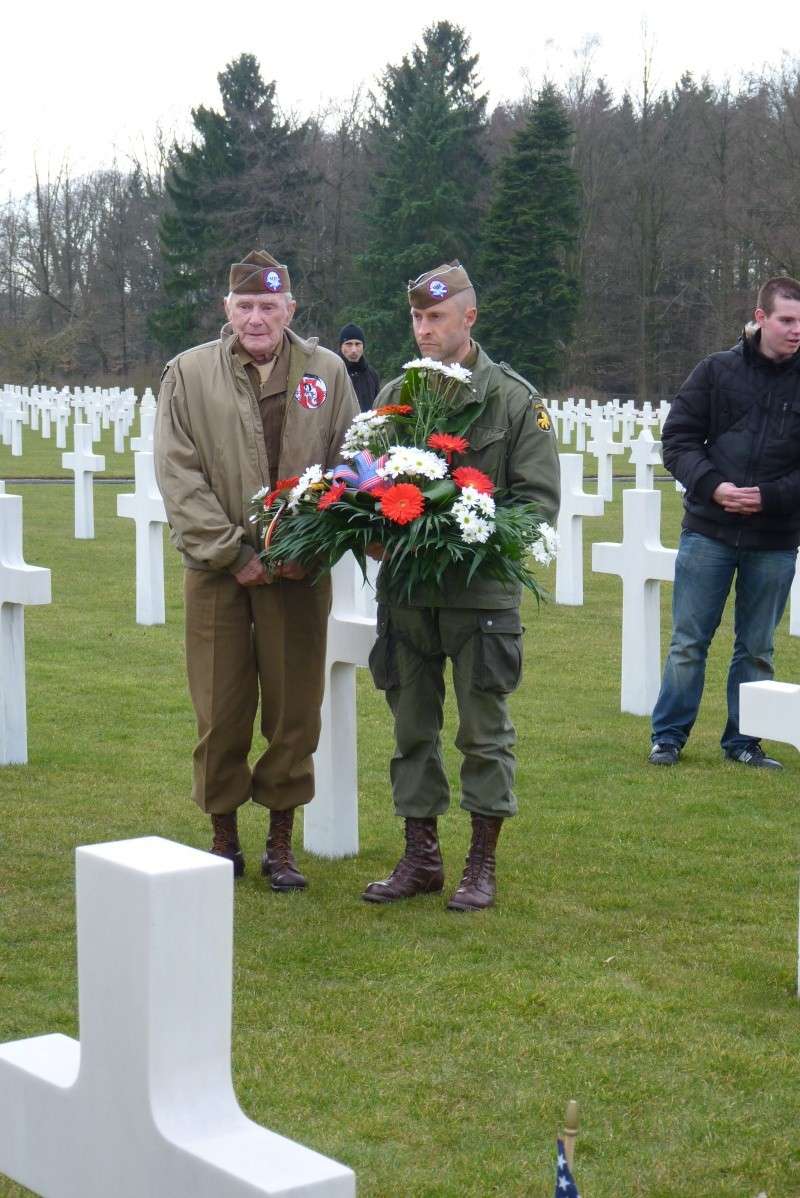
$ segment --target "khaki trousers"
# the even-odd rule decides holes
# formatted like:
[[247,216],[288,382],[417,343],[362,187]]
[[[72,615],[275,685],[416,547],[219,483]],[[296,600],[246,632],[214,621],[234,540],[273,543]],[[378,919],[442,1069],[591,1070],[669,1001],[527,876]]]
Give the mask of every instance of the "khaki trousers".
[[[185,570],[186,654],[189,689],[197,720],[199,740],[193,755],[193,798],[206,813],[221,814],[232,812],[249,799],[276,811],[308,803],[314,796],[313,754],[318,744],[325,669],[327,622],[330,606],[330,580],[324,578],[314,586],[307,581],[277,580],[267,585],[243,588],[230,573]],[[261,732],[269,744],[251,770],[248,761],[260,692]]]

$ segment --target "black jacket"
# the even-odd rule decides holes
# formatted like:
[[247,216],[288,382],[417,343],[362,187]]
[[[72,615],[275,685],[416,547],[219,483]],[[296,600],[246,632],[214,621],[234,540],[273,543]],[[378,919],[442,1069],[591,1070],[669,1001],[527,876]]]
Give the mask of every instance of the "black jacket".
[[[749,325],[734,348],[710,355],[693,370],[675,398],[662,432],[664,464],[686,489],[683,527],[743,548],[783,549],[796,547],[800,541],[800,351],[786,362],[774,362],[758,352],[759,331]],[[760,487],[763,511],[750,516],[728,513],[712,499],[713,492],[721,482]]]
[[367,411],[371,409],[375,398],[380,388],[379,376],[373,367],[369,365],[364,356],[355,363],[351,362],[342,356],[361,411]]

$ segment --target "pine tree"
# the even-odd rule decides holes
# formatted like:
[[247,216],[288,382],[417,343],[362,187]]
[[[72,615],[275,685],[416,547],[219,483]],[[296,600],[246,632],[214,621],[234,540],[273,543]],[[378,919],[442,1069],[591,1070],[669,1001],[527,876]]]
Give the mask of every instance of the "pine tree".
[[298,153],[306,128],[294,129],[279,117],[275,100],[275,83],[264,83],[256,57],[243,53],[218,76],[223,112],[201,106],[191,112],[196,135],[189,148],[174,146],[165,186],[170,204],[162,219],[160,232],[165,268],[164,287],[169,303],[154,312],[149,322],[152,335],[170,352],[216,333],[221,322],[220,297],[226,293],[229,264],[254,248],[273,246],[284,261],[291,257],[290,198],[305,179]]
[[509,151],[499,165],[490,208],[483,230],[484,246],[480,273],[485,286],[479,290],[481,340],[494,358],[505,359],[537,385],[550,386],[558,377],[564,346],[569,340],[578,305],[578,285],[574,263],[579,225],[578,177],[570,161],[572,130],[560,96],[552,85],[546,85],[536,98],[526,125],[513,136]]
[[368,331],[371,352],[384,375],[394,372],[413,348],[405,294],[408,280],[444,261],[458,257],[468,261],[475,254],[479,222],[478,197],[487,171],[481,142],[485,128],[485,97],[479,97],[476,73],[477,55],[469,56],[469,39],[461,28],[442,21],[423,31],[423,42],[397,66],[388,66],[381,80],[382,97],[374,102],[369,138],[375,164],[367,213],[368,241],[360,261],[363,300],[356,316]]

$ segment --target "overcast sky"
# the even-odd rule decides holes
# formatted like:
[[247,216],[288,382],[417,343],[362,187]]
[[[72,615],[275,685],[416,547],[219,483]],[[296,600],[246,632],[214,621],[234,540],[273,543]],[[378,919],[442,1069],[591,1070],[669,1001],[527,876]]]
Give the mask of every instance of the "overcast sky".
[[305,117],[330,101],[349,97],[360,83],[369,88],[387,63],[399,61],[431,23],[444,18],[464,25],[480,58],[479,71],[491,104],[523,95],[528,78],[535,88],[545,75],[562,82],[575,69],[576,55],[587,38],[597,38],[593,70],[607,79],[615,94],[638,89],[645,39],[651,48],[657,86],[670,88],[685,68],[716,81],[779,65],[783,54],[800,54],[793,8],[755,5],[737,0],[647,0],[614,6],[575,0],[531,4],[530,0],[392,1],[335,3],[239,0],[229,5],[198,0],[141,0],[124,5],[94,0],[44,0],[38,4],[22,1],[3,9],[0,60],[0,194],[29,188],[35,155],[43,175],[67,158],[74,174],[110,163],[116,152],[122,160],[132,143],[151,143],[156,126],[185,136],[191,106],[219,104],[216,76],[226,63],[246,50],[258,56],[265,80],[276,80],[279,104]]

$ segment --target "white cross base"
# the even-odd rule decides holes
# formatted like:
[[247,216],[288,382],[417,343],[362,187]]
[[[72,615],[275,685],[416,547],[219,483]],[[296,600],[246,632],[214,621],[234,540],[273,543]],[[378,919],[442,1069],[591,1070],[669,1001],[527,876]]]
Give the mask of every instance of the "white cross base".
[[117,494],[117,516],[134,519],[136,536],[136,622],[141,625],[165,624],[164,568],[163,559],[163,527],[167,522],[167,516],[155,477],[152,451],[134,453],[135,489],[133,493]]
[[22,497],[0,493],[0,765],[27,763],[27,724],[24,639],[24,605],[48,605],[51,601],[51,577],[49,569],[27,565],[22,557]]
[[605,501],[602,496],[587,494],[583,489],[583,454],[559,454],[561,480],[561,502],[557,523],[558,545],[556,566],[555,603],[567,605],[583,605],[583,517],[603,515]]
[[233,882],[231,863],[156,836],[76,849],[80,1043],[59,1033],[0,1045],[0,1171],[45,1198],[309,1198],[355,1198],[355,1178],[350,1169],[248,1120],[237,1103],[230,1072]]
[[660,582],[674,580],[676,550],[663,547],[660,542],[661,493],[657,491],[628,488],[623,493],[623,543],[595,543],[592,547],[592,569],[596,572],[621,575],[623,585],[621,691],[621,711],[639,715],[650,715],[658,695],[660,683]]
[[[358,853],[357,725],[356,714],[356,667],[365,667],[376,635],[375,603],[371,587],[366,584],[352,554],[347,553],[332,570],[332,607],[328,622],[325,690],[321,714],[321,736],[314,759],[316,787],[315,799],[304,808],[304,848],[325,858],[340,858]],[[368,576],[373,583],[377,572],[377,563],[369,563]]]

